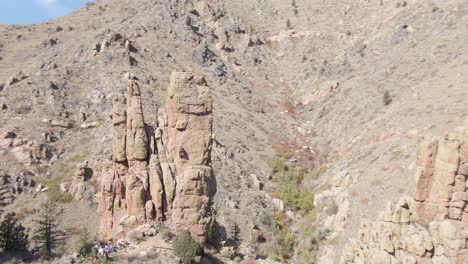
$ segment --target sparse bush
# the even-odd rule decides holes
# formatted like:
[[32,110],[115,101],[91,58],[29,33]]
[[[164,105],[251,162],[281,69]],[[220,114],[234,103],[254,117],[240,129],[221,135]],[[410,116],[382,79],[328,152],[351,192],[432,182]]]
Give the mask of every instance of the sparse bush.
[[266,239],[262,231],[260,230],[254,230],[252,234],[251,244],[261,243],[265,243],[266,241]]
[[26,218],[26,216],[30,215],[35,213],[35,209],[27,207],[21,207],[16,213],[16,217],[18,220],[22,220],[22,219]]
[[386,106],[390,104],[393,100],[391,95],[389,91],[385,91],[383,97],[383,102],[385,106],[386,104]]
[[0,225],[0,248],[5,249],[3,250],[9,252],[18,251],[26,251],[28,247],[28,236],[25,229],[18,221],[14,212],[12,213],[8,213],[3,220]]
[[297,256],[298,254],[298,262],[302,264],[306,264],[315,263],[316,255],[316,253],[318,249],[318,245],[317,241],[313,238],[312,238],[299,246]]
[[270,215],[266,214],[261,218],[261,223],[271,228],[273,226],[274,222],[273,218]]
[[294,15],[297,16],[298,13],[299,15],[299,10],[297,4],[296,5],[296,0],[292,0],[291,4],[293,8]]
[[338,210],[339,209],[337,204],[336,204],[335,200],[330,200],[326,205],[325,209],[325,213],[330,216],[333,215],[337,214]]
[[313,210],[307,214],[301,221],[299,225],[299,231],[302,242],[298,247],[297,256],[298,254],[298,259],[299,263],[314,263],[315,256],[318,249],[318,243],[316,227],[316,210]]
[[213,217],[209,224],[207,232],[207,243],[214,247],[216,247],[219,243],[219,238],[218,234],[219,224],[216,220],[216,217]]
[[307,173],[305,169],[296,168],[285,165],[284,163],[278,160],[273,160],[270,164],[272,167],[273,172],[278,178],[279,182],[276,190],[279,197],[290,207],[294,210],[297,211],[303,215],[307,214],[313,207],[314,197],[312,192],[302,187],[301,184],[303,180]]
[[84,257],[89,256],[92,252],[93,243],[92,245],[94,238],[88,230],[87,228],[82,228],[80,234],[78,247],[78,251],[80,255],[80,256]]
[[171,232],[168,228],[163,228],[160,233],[161,233],[161,237],[162,237],[164,241],[168,242],[173,239],[172,238],[173,234]]
[[30,108],[27,108],[29,107],[22,105],[18,105],[20,106],[15,106],[13,109],[13,111],[17,114],[22,114],[20,115],[28,114],[30,112]]
[[302,219],[300,225],[299,223],[299,228],[300,234],[302,238],[309,238],[315,236],[316,231],[316,227],[315,223],[316,219],[316,214],[317,216],[316,210],[313,210],[310,212]]
[[231,234],[233,247],[234,252],[234,256],[235,258],[238,254],[239,247],[241,242],[240,237],[240,229],[238,225],[236,224],[234,224],[231,230]]
[[281,211],[274,215],[274,223],[272,227],[273,238],[272,241],[272,249],[270,255],[273,259],[284,263],[294,255],[294,250],[296,246],[296,241],[294,236],[290,229],[288,224],[286,221],[286,217],[282,211]]
[[292,28],[291,23],[289,19],[287,19],[286,24],[287,29],[291,29]]
[[49,188],[47,191],[47,196],[49,201],[55,203],[70,203],[73,199],[72,195],[70,193],[66,192],[64,193],[60,191],[60,187],[59,183],[51,183],[53,184],[48,184]]
[[332,232],[330,229],[326,228],[322,230],[319,230],[318,235],[318,239],[321,241],[325,240],[329,237]]
[[202,248],[200,244],[193,239],[189,231],[184,230],[177,236],[173,244],[173,248],[175,256],[179,257],[182,263],[186,264],[190,264],[194,263],[197,257],[201,256],[202,252]]
[[291,3],[292,7],[297,8],[297,5],[295,0],[291,0],[293,1]]
[[4,186],[0,187],[0,215],[2,214],[5,206],[8,205],[11,199],[11,195],[8,189]]

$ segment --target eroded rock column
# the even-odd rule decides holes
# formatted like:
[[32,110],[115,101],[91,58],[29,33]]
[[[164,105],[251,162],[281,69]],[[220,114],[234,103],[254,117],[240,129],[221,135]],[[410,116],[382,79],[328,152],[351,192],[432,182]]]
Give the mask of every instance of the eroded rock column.
[[[200,241],[204,241],[207,225],[209,221],[208,210],[213,193],[214,183],[211,165],[212,131],[213,118],[212,113],[212,101],[208,87],[203,77],[190,73],[172,73],[167,102],[167,147],[173,160],[175,175],[175,196],[172,205],[172,223],[176,230],[188,229]],[[170,165],[167,170],[171,170]]]
[[149,192],[149,183],[147,167],[148,151],[148,139],[145,128],[142,103],[140,90],[136,81],[132,80],[128,83],[127,100],[127,122],[126,145],[126,154],[129,165],[129,169],[126,178],[126,194],[127,212],[129,216],[136,217],[138,223],[144,223],[146,219],[145,213],[146,203],[146,198]]
[[413,199],[402,199],[398,204],[390,204],[379,219],[372,221],[363,219],[357,238],[346,245],[341,263],[451,263],[462,264],[466,263],[468,252],[468,207],[466,206],[468,198],[468,154],[468,127],[446,135],[444,139],[438,139],[431,137],[421,137],[418,143],[417,161],[416,186]]
[[212,102],[209,89],[203,77],[190,73],[173,73],[165,108],[158,111],[158,126],[149,141],[146,133],[140,89],[136,81],[129,81],[127,98],[117,95],[113,100],[113,168],[101,173],[101,199],[99,208],[102,219],[103,233],[119,236],[130,230],[138,224],[157,222],[164,222],[176,231],[187,229],[201,242],[205,241],[206,230],[210,219],[209,207],[216,188],[211,165],[212,131]]

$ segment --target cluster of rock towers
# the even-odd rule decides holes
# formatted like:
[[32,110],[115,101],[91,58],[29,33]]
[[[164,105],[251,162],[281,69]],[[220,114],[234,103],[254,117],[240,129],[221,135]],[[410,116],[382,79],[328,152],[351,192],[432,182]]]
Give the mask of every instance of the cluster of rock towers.
[[102,176],[100,201],[101,229],[103,235],[109,237],[118,237],[137,225],[148,223],[166,223],[176,232],[187,228],[196,239],[202,242],[205,238],[207,226],[210,220],[209,206],[216,190],[216,186],[211,165],[212,129],[213,118],[212,113],[212,101],[209,89],[203,77],[190,73],[177,72],[172,74],[165,107],[157,111],[157,128],[151,128],[145,125],[141,94],[138,84],[135,80],[129,80],[127,97],[121,96],[114,97],[112,118],[113,126],[113,168]]
[[442,140],[428,135],[421,137],[418,143],[416,181],[415,191],[412,199],[402,199],[397,203],[389,204],[377,220],[373,221],[367,220],[362,221],[359,231],[358,239],[352,241],[346,245],[341,263],[403,263],[416,264],[420,263],[457,264],[466,264],[468,259],[468,125],[448,134]]

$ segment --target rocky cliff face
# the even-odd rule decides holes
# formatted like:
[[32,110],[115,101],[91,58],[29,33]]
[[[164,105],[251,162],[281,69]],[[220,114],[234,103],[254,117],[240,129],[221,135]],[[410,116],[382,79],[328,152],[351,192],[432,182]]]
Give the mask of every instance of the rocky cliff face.
[[351,242],[346,247],[341,263],[465,263],[468,258],[467,242],[468,238],[468,209],[465,204],[468,199],[467,185],[468,167],[468,129],[461,129],[456,132],[450,133],[443,139],[437,139],[433,137],[421,137],[418,143],[416,185],[413,199],[402,199],[397,203],[390,203],[377,221],[363,221],[359,230],[358,239]]
[[158,111],[158,123],[156,129],[145,125],[140,89],[136,80],[129,80],[127,98],[120,96],[113,97],[113,163],[102,175],[99,209],[102,219],[102,233],[107,236],[120,236],[139,224],[156,222],[169,224],[176,232],[187,228],[199,241],[203,241],[210,218],[209,208],[216,188],[211,165],[212,131],[213,120],[212,115],[212,102],[209,89],[204,78],[196,74],[179,72],[172,74],[165,108]]

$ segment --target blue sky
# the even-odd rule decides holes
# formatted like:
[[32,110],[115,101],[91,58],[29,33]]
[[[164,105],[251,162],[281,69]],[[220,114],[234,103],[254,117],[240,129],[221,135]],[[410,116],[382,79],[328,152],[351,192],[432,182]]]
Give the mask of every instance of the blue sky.
[[32,24],[46,21],[52,18],[63,16],[83,6],[88,0],[0,0],[0,23],[7,24]]

